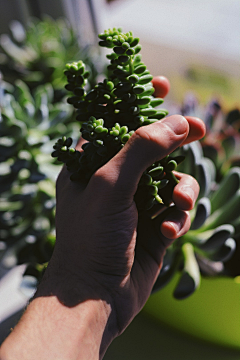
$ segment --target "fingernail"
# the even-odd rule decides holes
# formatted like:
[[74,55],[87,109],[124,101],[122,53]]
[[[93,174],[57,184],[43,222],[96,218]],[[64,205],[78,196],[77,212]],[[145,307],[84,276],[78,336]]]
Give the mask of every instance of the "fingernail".
[[184,134],[189,131],[189,126],[187,121],[184,116],[178,115],[173,115],[163,120],[166,125],[173,131],[174,131],[176,135],[180,135]]
[[177,234],[179,233],[181,229],[181,225],[180,223],[176,223],[176,222],[170,220],[166,220],[165,223],[165,227],[166,225],[166,224],[172,228],[176,233]]
[[193,202],[195,197],[194,189],[193,191],[192,187],[188,186],[183,186],[181,189],[181,191],[187,195]]

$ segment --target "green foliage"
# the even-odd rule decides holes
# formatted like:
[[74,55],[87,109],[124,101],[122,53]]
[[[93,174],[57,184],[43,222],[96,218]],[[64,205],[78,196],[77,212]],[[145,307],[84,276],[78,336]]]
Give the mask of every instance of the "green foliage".
[[[147,69],[145,64],[141,60],[139,39],[133,37],[131,32],[125,34],[119,29],[110,29],[99,35],[100,40],[99,45],[114,50],[106,56],[110,61],[108,68],[109,73],[107,78],[100,82],[87,92],[85,88],[89,74],[82,60],[66,65],[65,73],[68,83],[65,88],[74,94],[67,101],[77,109],[77,118],[81,123],[81,129],[82,137],[88,141],[83,147],[82,153],[71,148],[71,139],[61,139],[55,144],[52,156],[65,163],[71,174],[71,179],[75,181],[79,180],[88,181],[94,172],[108,161],[120,150],[139,127],[153,123],[166,116],[168,112],[164,109],[156,109],[157,106],[163,103],[163,99],[157,99],[153,98],[154,89],[151,81],[153,77]],[[149,209],[159,203],[170,204],[172,191],[178,181],[172,172],[183,158],[168,156],[149,167],[144,173],[140,181],[135,197],[138,210]]]
[[0,36],[0,49],[3,51],[0,54],[0,70],[3,74],[6,81],[13,83],[17,79],[22,79],[31,89],[42,84],[51,83],[56,93],[58,99],[65,94],[64,87],[65,80],[63,73],[65,65],[68,61],[73,61],[81,57],[91,70],[91,76],[90,81],[94,84],[97,72],[93,63],[97,61],[92,49],[80,46],[78,38],[67,21],[63,19],[55,20],[47,17],[42,21],[33,18],[26,30],[19,22],[14,21],[10,24],[11,36],[4,34]]
[[71,134],[75,131],[71,108],[66,102],[53,103],[54,90],[50,84],[37,87],[32,94],[26,84],[19,79],[14,86],[2,82],[1,87],[0,122],[0,190],[1,197],[0,204],[0,259],[1,265],[9,268],[17,264],[25,263],[30,264],[34,275],[40,275],[43,268],[34,265],[37,263],[42,264],[49,261],[55,241],[54,229],[55,193],[55,180],[60,168],[49,155],[53,144],[62,133]]

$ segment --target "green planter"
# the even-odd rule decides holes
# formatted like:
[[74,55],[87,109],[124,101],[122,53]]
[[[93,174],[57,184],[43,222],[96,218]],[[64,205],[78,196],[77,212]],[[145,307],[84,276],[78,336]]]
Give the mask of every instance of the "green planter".
[[200,290],[196,292],[188,298],[183,301],[174,299],[172,294],[178,280],[178,275],[165,288],[151,296],[144,308],[144,312],[165,324],[190,336],[193,336],[201,340],[207,341],[217,345],[238,349],[240,352],[240,286],[239,277],[234,279],[224,278],[202,278]]

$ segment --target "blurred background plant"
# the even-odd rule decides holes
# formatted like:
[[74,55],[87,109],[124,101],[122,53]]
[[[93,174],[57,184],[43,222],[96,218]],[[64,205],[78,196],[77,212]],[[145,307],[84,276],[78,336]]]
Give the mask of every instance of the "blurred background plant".
[[65,94],[64,86],[65,82],[63,71],[67,62],[77,60],[80,58],[84,60],[86,64],[91,70],[90,84],[93,85],[98,72],[97,70],[98,62],[97,55],[94,47],[88,45],[81,47],[79,38],[69,23],[66,19],[60,19],[54,20],[48,16],[44,16],[44,20],[34,19],[32,18],[25,29],[19,21],[12,21],[9,26],[10,30],[10,34],[2,34],[0,38],[0,71],[3,73],[5,81],[12,83],[17,79],[22,79],[29,87],[32,90],[41,84],[51,83],[54,90],[54,101],[60,100]]
[[55,240],[54,230],[55,184],[56,177],[62,166],[50,157],[53,145],[58,138],[64,135],[76,137],[80,133],[72,109],[66,101],[64,71],[66,62],[84,58],[87,68],[92,71],[89,80],[90,84],[95,84],[99,63],[99,56],[92,46],[81,47],[76,33],[64,19],[54,20],[46,16],[44,20],[32,19],[26,29],[17,21],[10,23],[11,35],[1,35],[0,74],[0,190],[1,197],[0,208],[0,264],[2,268],[8,269],[20,264],[28,264],[25,274],[30,274],[40,279],[44,265],[49,261]]
[[1,195],[0,210],[1,239],[0,244],[0,262],[3,267],[10,268],[19,264],[34,264],[34,275],[38,275],[38,263],[43,264],[49,260],[55,239],[54,230],[55,186],[55,181],[57,174],[60,170],[60,166],[56,164],[49,155],[53,144],[58,137],[64,133],[70,134],[77,133],[70,106],[64,102],[53,103],[54,90],[51,84],[39,85],[32,93],[27,85],[21,80],[17,80],[14,85],[1,81],[1,101],[0,108],[1,112],[0,141],[0,191]]

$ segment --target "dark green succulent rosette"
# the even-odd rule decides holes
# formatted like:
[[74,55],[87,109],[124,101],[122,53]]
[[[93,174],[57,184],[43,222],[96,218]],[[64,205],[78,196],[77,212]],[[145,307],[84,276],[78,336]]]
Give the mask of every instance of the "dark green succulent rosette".
[[[99,35],[100,40],[99,45],[113,50],[106,58],[111,61],[108,67],[108,77],[87,92],[86,90],[89,73],[82,60],[66,65],[65,73],[68,83],[65,88],[72,92],[72,96],[68,98],[68,102],[74,106],[77,114],[77,118],[80,122],[82,136],[87,142],[82,147],[83,153],[71,148],[72,139],[62,137],[54,146],[53,157],[66,164],[73,181],[88,181],[95,171],[102,166],[118,153],[132,135],[139,127],[151,124],[163,118],[168,114],[168,110],[156,108],[163,103],[163,99],[153,97],[154,89],[151,81],[153,77],[147,69],[145,64],[141,61],[139,39],[132,36],[132,32],[124,33],[119,29],[110,29]],[[138,210],[148,210],[158,203],[167,205],[171,204],[172,190],[178,181],[172,172],[185,157],[180,156],[174,157],[168,156],[149,167],[142,175],[135,197]]]

